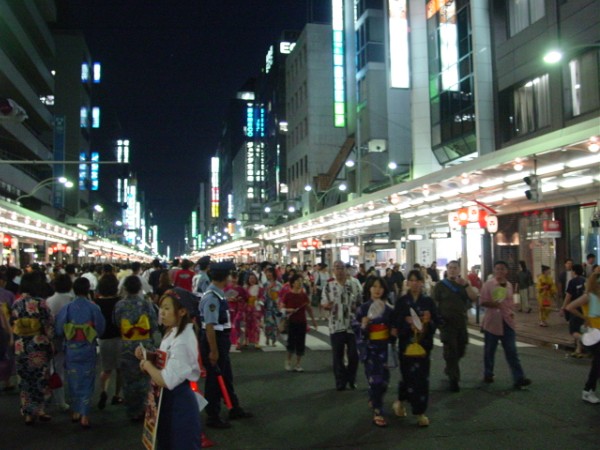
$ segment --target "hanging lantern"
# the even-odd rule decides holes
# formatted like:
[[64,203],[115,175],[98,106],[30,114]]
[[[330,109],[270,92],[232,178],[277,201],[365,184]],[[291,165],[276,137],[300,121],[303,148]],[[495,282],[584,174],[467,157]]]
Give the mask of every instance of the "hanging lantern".
[[478,219],[479,227],[483,229],[487,227],[487,223],[486,219],[488,215],[487,211],[486,211],[482,209],[480,211],[479,209]]
[[467,212],[468,222],[472,223],[477,222],[478,222],[479,218],[479,207],[475,205],[474,205],[467,207]]
[[467,208],[460,208],[458,211],[459,223],[461,227],[463,227],[467,225],[469,221],[469,217],[468,210]]
[[491,233],[496,233],[498,230],[498,220],[497,216],[493,215],[489,215],[485,217],[486,223],[486,227],[488,232]]
[[448,222],[450,229],[459,229],[461,226],[459,222],[459,215],[457,211],[453,211],[448,213]]

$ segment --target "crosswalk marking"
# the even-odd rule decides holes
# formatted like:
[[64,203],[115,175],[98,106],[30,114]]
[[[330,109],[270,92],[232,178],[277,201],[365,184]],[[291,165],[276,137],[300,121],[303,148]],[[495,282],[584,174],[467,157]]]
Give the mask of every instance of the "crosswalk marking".
[[[306,349],[313,351],[326,351],[331,349],[328,326],[319,325],[315,330],[312,326],[306,336]],[[286,352],[286,347],[287,335],[282,335],[273,347],[266,345],[265,337],[261,335],[260,346],[260,350],[264,352]],[[478,329],[468,328],[468,332],[471,338],[468,344],[480,347],[484,347],[484,336]],[[439,337],[439,329],[434,338],[434,346],[439,347],[444,347]],[[535,347],[535,345],[517,341],[516,346],[519,348],[528,348]],[[233,353],[238,353],[241,351],[232,346],[230,351]],[[500,344],[498,347],[503,348]]]

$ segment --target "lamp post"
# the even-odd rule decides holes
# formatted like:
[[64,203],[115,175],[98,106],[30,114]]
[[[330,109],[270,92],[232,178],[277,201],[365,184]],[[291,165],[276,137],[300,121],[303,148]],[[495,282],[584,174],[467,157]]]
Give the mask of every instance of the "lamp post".
[[[304,186],[304,190],[313,194],[315,199],[315,211],[319,209],[319,206],[324,198],[332,191],[336,190],[340,192],[345,192],[347,189],[347,185],[344,183],[340,183],[339,185],[335,185],[323,192],[319,193],[315,192],[312,186],[308,184]],[[313,213],[312,209],[309,203],[309,211]]]
[[91,209],[93,214],[95,212],[100,213],[104,211],[104,208],[98,204],[94,204],[81,209],[72,217],[67,218],[66,221],[67,224],[78,225],[83,226],[98,227],[98,223],[92,218],[86,217],[86,213]]
[[[398,168],[398,164],[393,161],[389,162],[386,167],[387,170],[383,170],[380,166],[376,164],[371,161],[361,158],[360,162],[355,162],[354,160],[350,159],[345,162],[346,167],[351,168],[361,164],[367,164],[379,171],[383,175],[388,177],[390,187],[394,184],[394,180],[392,172]],[[361,178],[362,174],[357,169],[357,195],[361,196],[362,192],[362,182]]]
[[36,192],[38,192],[41,188],[46,187],[52,184],[56,183],[64,185],[65,188],[69,188],[73,187],[73,183],[66,178],[61,176],[62,177],[52,177],[45,179],[41,181],[33,188],[29,194],[25,194],[21,195],[16,198],[16,202],[20,202],[22,199],[34,196]]

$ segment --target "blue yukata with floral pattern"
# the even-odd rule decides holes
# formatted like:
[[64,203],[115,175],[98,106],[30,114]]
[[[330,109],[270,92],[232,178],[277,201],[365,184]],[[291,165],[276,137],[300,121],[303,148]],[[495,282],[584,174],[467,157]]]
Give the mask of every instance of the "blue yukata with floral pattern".
[[[149,301],[140,296],[132,295],[118,302],[115,306],[113,314],[113,322],[121,332],[121,342],[120,367],[123,380],[124,403],[126,407],[128,417],[132,419],[138,419],[144,416],[146,396],[150,387],[150,379],[141,373],[139,367],[139,361],[135,356],[135,350],[140,344],[149,350],[154,350],[155,346],[152,337],[158,327],[156,311]],[[131,325],[130,329],[125,329],[127,325]]]
[[[388,348],[389,338],[375,340],[370,338],[368,330],[361,329],[359,337],[363,344],[364,353],[361,357],[365,367],[365,374],[369,385],[368,394],[371,407],[375,410],[381,411],[383,407],[383,397],[387,390],[390,379],[390,372],[387,366],[388,358]],[[370,326],[377,325],[384,325],[388,336],[392,325],[393,315],[393,311],[391,307],[386,304],[382,315],[371,320]],[[356,314],[356,322],[361,323],[362,318],[367,316],[371,305],[374,303],[372,299],[358,307]]]
[[[22,415],[36,415],[44,411],[44,403],[51,397],[51,391],[48,384],[49,376],[49,367],[53,352],[52,341],[54,334],[54,320],[44,299],[25,294],[13,303],[11,312],[10,323],[15,331],[15,355],[19,385]],[[26,323],[36,323],[28,332],[25,327],[20,325]],[[20,328],[23,333],[17,333]]]

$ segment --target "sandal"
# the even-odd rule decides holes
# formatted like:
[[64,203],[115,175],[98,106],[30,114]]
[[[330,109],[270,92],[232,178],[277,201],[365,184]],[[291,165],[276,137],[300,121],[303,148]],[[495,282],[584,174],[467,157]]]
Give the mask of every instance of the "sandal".
[[81,417],[80,426],[84,429],[90,429],[91,427],[91,425],[88,417],[84,416]]
[[34,424],[34,417],[29,415],[26,415],[24,421],[25,425],[26,425],[30,426]]
[[79,422],[81,418],[81,415],[78,413],[73,413],[71,419],[73,423],[75,423]]
[[111,405],[118,405],[123,403],[124,401],[124,399],[122,397],[118,396],[113,396],[112,400],[111,401]]
[[385,419],[382,415],[375,415],[373,418],[372,422],[375,426],[382,427],[387,427],[387,423]]

